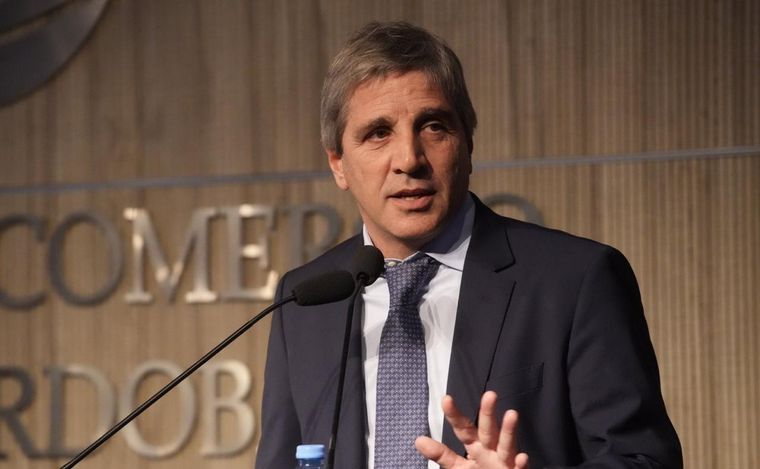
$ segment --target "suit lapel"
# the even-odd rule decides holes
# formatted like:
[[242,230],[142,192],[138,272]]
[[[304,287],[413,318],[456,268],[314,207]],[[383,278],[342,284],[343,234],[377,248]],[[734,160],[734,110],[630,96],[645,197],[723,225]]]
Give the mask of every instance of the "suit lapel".
[[[485,388],[515,282],[507,268],[515,262],[508,243],[506,227],[500,218],[476,199],[476,212],[472,235],[464,267],[456,320],[448,378],[447,393],[453,396],[458,407],[464,414],[474,420],[477,416],[480,398]],[[444,421],[443,442],[460,454],[464,454],[464,447],[455,436],[449,424]]]

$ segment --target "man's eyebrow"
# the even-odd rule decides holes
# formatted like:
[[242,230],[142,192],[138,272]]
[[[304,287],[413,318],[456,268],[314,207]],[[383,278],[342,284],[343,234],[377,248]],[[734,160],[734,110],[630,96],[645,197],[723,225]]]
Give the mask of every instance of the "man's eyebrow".
[[385,117],[377,117],[357,127],[353,133],[353,136],[358,139],[361,139],[371,131],[374,129],[381,127],[388,127],[392,125],[389,119]]

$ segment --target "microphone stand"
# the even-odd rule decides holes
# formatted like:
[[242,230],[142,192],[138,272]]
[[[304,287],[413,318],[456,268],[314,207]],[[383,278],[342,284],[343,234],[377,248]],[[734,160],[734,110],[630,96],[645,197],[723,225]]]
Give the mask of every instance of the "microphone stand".
[[334,411],[332,425],[331,434],[328,446],[328,453],[326,469],[333,469],[334,465],[335,449],[341,409],[341,405],[344,387],[350,338],[355,306],[359,294],[363,289],[365,285],[369,283],[369,276],[361,272],[357,279],[354,290],[350,298],[347,313],[341,361],[339,373],[339,379]]
[[95,441],[79,453],[60,469],[69,469],[73,467],[92,452],[104,443],[125,426],[150,407],[167,393],[240,336],[261,319],[277,308],[289,302],[296,300],[296,295],[292,295],[273,304],[251,319],[175,378],[144,402]]

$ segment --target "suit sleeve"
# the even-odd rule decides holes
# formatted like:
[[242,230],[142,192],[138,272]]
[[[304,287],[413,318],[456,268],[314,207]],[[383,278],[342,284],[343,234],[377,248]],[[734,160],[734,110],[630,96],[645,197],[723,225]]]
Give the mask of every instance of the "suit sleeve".
[[571,407],[585,461],[579,468],[657,468],[680,469],[683,465],[679,440],[667,415],[660,387],[659,372],[642,307],[638,286],[631,267],[622,254],[613,248],[605,247],[589,265],[579,290],[572,324],[567,359],[567,368]]
[[[292,467],[295,462],[295,448],[301,441],[300,429],[293,401],[288,372],[289,368],[284,330],[282,307],[274,313],[269,338],[262,406],[262,431],[257,453],[255,469],[279,469]],[[281,298],[286,275],[281,281],[278,287],[277,300]]]

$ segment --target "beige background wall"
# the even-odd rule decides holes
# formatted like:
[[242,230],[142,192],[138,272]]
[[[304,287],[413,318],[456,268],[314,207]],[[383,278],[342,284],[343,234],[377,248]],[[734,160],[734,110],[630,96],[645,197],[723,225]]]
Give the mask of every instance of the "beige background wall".
[[[754,1],[363,1],[113,1],[82,51],[42,89],[0,111],[0,217],[20,212],[47,219],[46,241],[38,244],[23,227],[9,230],[0,238],[0,288],[18,294],[44,289],[47,301],[30,311],[0,309],[0,366],[21,366],[34,377],[37,397],[22,419],[40,448],[47,445],[49,418],[46,365],[80,363],[98,369],[119,389],[137,364],[160,358],[186,366],[265,303],[186,304],[181,297],[191,286],[191,271],[184,274],[176,302],[168,302],[149,280],[157,299],[149,306],[127,305],[122,297],[131,284],[130,225],[121,215],[126,206],[149,210],[169,259],[176,259],[193,209],[249,203],[270,204],[279,209],[272,239],[272,267],[280,273],[289,268],[287,206],[315,201],[336,207],[345,220],[343,236],[349,236],[356,214],[349,199],[332,185],[318,141],[318,94],[326,65],[350,32],[370,19],[407,19],[444,36],[462,60],[480,123],[476,133],[474,190],[481,195],[510,192],[530,200],[543,213],[545,224],[615,245],[629,257],[638,275],[661,370],[664,394],[684,447],[686,468],[756,467],[760,462],[760,242],[760,2]],[[87,308],[69,305],[51,288],[45,260],[50,233],[67,214],[82,210],[98,211],[118,227],[126,263],[118,290],[101,304]],[[197,424],[188,445],[175,458],[144,460],[118,437],[81,468],[250,467],[256,445],[231,458],[207,459],[199,455],[202,426]],[[97,289],[108,269],[102,236],[85,226],[72,230],[66,245],[65,269],[72,288],[85,292]],[[66,443],[76,447],[90,438],[94,422],[92,389],[74,382],[67,394]],[[223,357],[244,361],[253,373],[253,391],[248,400],[258,416],[268,323],[240,339]],[[176,429],[177,399],[152,410],[139,424],[146,438],[158,444]],[[64,461],[26,460],[6,426],[0,422],[0,450],[10,456],[0,467],[48,468]],[[212,284],[225,285],[223,222],[212,224]],[[9,382],[0,382],[0,406],[13,402],[19,391]],[[252,264],[248,283],[262,283],[263,271]],[[213,179],[227,174],[249,177],[248,182]],[[134,188],[160,177],[167,186]],[[264,228],[254,225],[247,236],[253,240]],[[275,174],[279,180],[256,180],[255,176]],[[146,381],[143,395],[159,380]]]

